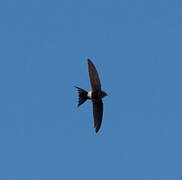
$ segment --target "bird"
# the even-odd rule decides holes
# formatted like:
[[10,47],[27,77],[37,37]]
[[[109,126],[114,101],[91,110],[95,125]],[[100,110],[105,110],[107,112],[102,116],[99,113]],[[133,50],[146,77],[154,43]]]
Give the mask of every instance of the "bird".
[[98,73],[95,66],[94,66],[93,62],[89,59],[87,59],[88,61],[88,69],[90,81],[91,86],[91,90],[87,92],[87,91],[83,89],[76,86],[74,87],[77,88],[78,92],[79,99],[78,100],[78,107],[82,105],[85,101],[90,100],[92,101],[93,109],[94,126],[96,134],[98,132],[101,126],[103,114],[103,103],[102,99],[107,96],[108,96],[106,92],[101,90],[101,84]]

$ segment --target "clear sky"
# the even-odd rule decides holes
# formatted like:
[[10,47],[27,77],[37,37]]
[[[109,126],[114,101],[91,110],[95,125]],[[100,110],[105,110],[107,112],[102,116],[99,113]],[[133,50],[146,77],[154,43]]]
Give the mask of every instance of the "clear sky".
[[[112,180],[182,180],[182,175],[182,79],[182,2],[178,0],[65,0],[54,0],[50,1],[44,0],[1,0],[0,5],[0,180],[69,180],[73,179],[84,180]],[[104,113],[102,127],[97,135],[93,129],[92,105],[89,101],[77,109],[77,90],[72,86],[76,85],[85,89],[90,90],[87,62],[87,58],[91,59],[97,68],[102,84],[103,89],[110,95],[104,99]]]

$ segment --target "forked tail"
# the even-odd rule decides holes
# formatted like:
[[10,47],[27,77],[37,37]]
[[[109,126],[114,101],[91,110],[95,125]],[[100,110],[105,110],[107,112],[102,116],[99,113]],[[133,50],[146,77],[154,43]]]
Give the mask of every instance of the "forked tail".
[[75,88],[77,88],[79,96],[78,105],[78,107],[82,104],[88,99],[87,95],[87,91],[84,90],[80,88],[75,86]]

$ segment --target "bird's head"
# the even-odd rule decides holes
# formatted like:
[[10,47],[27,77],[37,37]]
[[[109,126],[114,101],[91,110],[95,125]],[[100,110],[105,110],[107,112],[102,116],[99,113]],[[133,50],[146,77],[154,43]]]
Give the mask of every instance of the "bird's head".
[[103,90],[102,93],[103,98],[109,95],[105,92]]

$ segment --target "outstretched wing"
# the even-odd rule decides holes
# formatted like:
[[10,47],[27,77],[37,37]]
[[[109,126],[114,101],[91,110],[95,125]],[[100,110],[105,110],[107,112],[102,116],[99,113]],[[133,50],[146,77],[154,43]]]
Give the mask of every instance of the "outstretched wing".
[[97,101],[95,100],[92,101],[93,105],[93,111],[94,121],[94,125],[96,133],[99,131],[102,121],[103,113],[103,104],[102,100]]
[[99,77],[96,69],[94,65],[91,61],[92,60],[88,59],[88,68],[90,80],[92,91],[100,90],[101,89],[101,85]]

